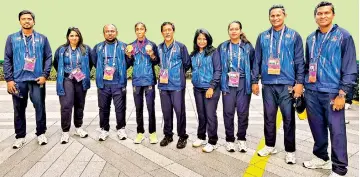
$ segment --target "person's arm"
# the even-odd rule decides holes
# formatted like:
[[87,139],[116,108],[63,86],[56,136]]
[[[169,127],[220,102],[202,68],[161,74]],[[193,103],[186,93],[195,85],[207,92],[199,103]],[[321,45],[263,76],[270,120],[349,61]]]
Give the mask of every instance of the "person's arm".
[[93,49],[91,51],[91,57],[92,63],[96,69],[97,65],[97,45],[95,45]]
[[214,71],[212,80],[210,82],[210,86],[213,90],[214,89],[219,85],[221,74],[222,69],[221,64],[220,54],[218,50],[215,50],[212,55],[212,59],[213,67]]
[[88,46],[86,46],[86,48],[89,58],[89,70],[91,71],[93,66],[94,66],[92,57],[93,57],[91,53],[92,53],[92,51],[90,47]]
[[183,45],[180,52],[181,52],[181,56],[183,65],[185,72],[189,70],[191,66],[191,61],[190,57],[188,53],[188,51],[185,45]]
[[303,42],[301,37],[297,32],[295,35],[295,42],[294,57],[295,75],[296,83],[299,84],[303,84],[304,82],[304,55]]
[[357,69],[356,56],[356,52],[355,45],[353,39],[351,35],[349,35],[344,38],[342,42],[341,49],[341,58],[342,56],[340,83],[340,90],[344,91],[346,93],[351,92],[351,91],[356,84]]
[[[304,75],[307,75],[309,72],[308,68],[309,70],[310,58],[309,47],[310,47],[308,43],[306,41],[305,48],[305,55],[304,70]],[[304,81],[305,83],[305,80]]]
[[59,56],[59,50],[62,48],[60,47],[55,51],[53,65],[55,70],[58,71]]
[[46,78],[47,79],[50,75],[52,64],[52,53],[50,45],[48,40],[47,37],[43,37],[45,38],[44,41],[43,62],[43,71],[42,76]]
[[8,36],[5,46],[4,59],[3,67],[4,77],[6,82],[12,81],[14,80],[13,75],[13,53],[11,37],[12,36]]
[[255,58],[253,59],[252,70],[252,84],[258,84],[260,72],[261,72],[261,63],[262,57],[261,40],[261,35],[259,35],[257,39],[257,40],[255,48]]
[[152,49],[154,53],[153,53],[155,57],[151,59],[152,64],[155,65],[159,64],[160,60],[158,51],[157,46],[155,43],[151,43],[152,45]]

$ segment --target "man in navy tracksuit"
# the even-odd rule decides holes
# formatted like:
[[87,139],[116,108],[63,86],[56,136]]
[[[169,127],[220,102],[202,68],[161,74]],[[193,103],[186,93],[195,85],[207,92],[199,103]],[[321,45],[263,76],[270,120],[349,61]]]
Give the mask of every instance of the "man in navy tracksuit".
[[99,137],[99,141],[104,141],[109,135],[110,124],[109,123],[111,99],[113,99],[115,107],[117,127],[116,127],[118,136],[120,140],[125,140],[127,137],[125,130],[126,120],[126,98],[127,70],[128,66],[125,53],[126,44],[120,41],[116,38],[118,33],[117,28],[112,23],[104,26],[103,30],[105,41],[98,44],[93,48],[92,55],[93,62],[96,69],[96,84],[98,88],[98,100],[100,123],[101,131]]
[[159,83],[158,87],[160,91],[161,104],[164,120],[164,139],[160,142],[160,146],[166,146],[173,141],[173,131],[172,133],[173,125],[173,108],[177,118],[177,131],[179,139],[176,147],[180,149],[185,147],[187,142],[188,135],[186,133],[186,126],[185,103],[185,87],[186,83],[185,76],[185,72],[191,67],[191,63],[189,54],[185,45],[179,42],[174,40],[173,36],[175,31],[175,27],[173,23],[169,22],[164,22],[161,26],[161,31],[164,38],[164,42],[159,45],[158,48],[160,60],[160,68]]
[[127,56],[128,56],[129,64],[133,66],[132,80],[134,101],[136,109],[137,135],[134,141],[135,145],[141,143],[144,139],[144,125],[143,114],[144,100],[143,98],[144,92],[149,116],[149,139],[151,144],[155,144],[158,142],[156,132],[155,105],[155,89],[156,79],[155,75],[154,66],[159,63],[159,58],[156,44],[146,38],[145,34],[147,30],[145,24],[141,22],[135,23],[135,31],[137,38],[135,41],[128,45],[126,52]]
[[[275,148],[276,138],[276,117],[279,106],[283,117],[284,141],[285,149],[286,153],[285,162],[289,164],[296,164],[295,151],[295,110],[292,105],[293,99],[301,96],[303,91],[304,73],[304,55],[302,39],[296,31],[285,26],[284,21],[286,14],[283,5],[273,5],[269,11],[269,19],[272,25],[270,29],[265,31],[259,35],[256,43],[255,54],[255,62],[253,65],[253,84],[252,88],[254,95],[259,93],[258,79],[257,76],[261,73],[264,112],[264,121],[265,147],[258,152],[258,156],[266,156],[278,152]],[[294,89],[294,96],[292,93]]]
[[[355,84],[357,72],[355,44],[352,37],[349,32],[335,24],[331,24],[335,15],[334,6],[328,2],[321,2],[316,7],[314,13],[315,20],[319,27],[316,31],[309,35],[306,42],[305,89],[306,87],[305,96],[307,107],[308,120],[314,141],[313,153],[316,157],[309,161],[306,161],[302,164],[307,168],[313,168],[332,169],[331,177],[336,176],[342,176],[346,175],[348,162],[344,104],[346,94],[351,92]],[[328,128],[330,132],[331,148],[331,156],[332,166],[327,151],[328,145]]]
[[31,11],[25,10],[20,12],[18,17],[22,28],[21,30],[8,36],[5,47],[4,65],[3,66],[5,79],[7,83],[7,92],[13,95],[14,119],[15,136],[16,140],[13,145],[14,149],[20,148],[25,144],[26,128],[26,117],[25,113],[27,105],[28,97],[30,94],[30,99],[34,106],[36,114],[36,134],[38,138],[38,143],[41,145],[47,144],[47,139],[45,135],[46,129],[45,94],[45,83],[47,78],[49,77],[52,63],[52,52],[47,37],[33,30],[33,26],[35,25],[35,16]]

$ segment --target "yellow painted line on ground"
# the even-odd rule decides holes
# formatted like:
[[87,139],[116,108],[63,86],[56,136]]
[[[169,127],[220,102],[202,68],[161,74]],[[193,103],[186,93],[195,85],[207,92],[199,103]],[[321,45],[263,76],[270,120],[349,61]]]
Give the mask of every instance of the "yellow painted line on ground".
[[352,103],[356,105],[359,105],[359,102],[355,100],[352,100]]
[[[243,175],[243,177],[262,177],[264,173],[266,165],[270,156],[265,157],[261,157],[257,155],[257,151],[265,147],[265,138],[263,137],[259,143],[257,149],[249,163],[248,167]],[[282,121],[282,116],[280,111],[278,110],[277,114],[276,127],[277,127],[276,130],[278,130]]]

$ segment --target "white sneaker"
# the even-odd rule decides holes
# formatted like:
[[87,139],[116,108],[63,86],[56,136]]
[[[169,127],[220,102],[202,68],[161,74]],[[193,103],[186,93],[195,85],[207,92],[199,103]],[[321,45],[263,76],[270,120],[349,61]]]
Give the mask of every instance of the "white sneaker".
[[286,152],[285,161],[287,164],[295,164],[296,162],[295,152]]
[[265,145],[266,146],[257,152],[258,156],[264,157],[272,154],[276,154],[277,152],[276,148],[274,147],[269,147]]
[[332,173],[328,176],[331,177],[342,177],[342,176],[334,172],[330,172]]
[[42,134],[37,137],[38,139],[38,144],[41,145],[46,145],[47,143],[47,139],[45,135],[46,134]]
[[192,145],[194,147],[200,147],[202,145],[206,145],[207,144],[206,140],[198,139],[194,141]]
[[118,130],[117,133],[118,136],[120,140],[125,140],[127,138],[127,134],[126,133],[125,128],[122,128]]
[[88,137],[88,133],[80,127],[81,128],[77,128],[76,127],[75,132],[74,134],[81,137],[81,138],[85,138]]
[[332,166],[330,160],[326,161],[323,160],[317,157],[315,157],[309,161],[305,161],[303,162],[303,166],[310,169],[332,169]]
[[247,148],[246,141],[239,140],[237,144],[238,144],[238,150],[239,152],[243,152],[243,153],[247,152]]
[[345,110],[351,109],[351,104],[347,103],[345,103]]
[[235,144],[232,142],[226,142],[226,150],[229,152],[235,152]]
[[109,135],[109,132],[104,130],[100,130],[99,141],[105,141]]
[[18,138],[18,140],[17,138],[13,144],[13,149],[18,149],[22,147],[26,142],[26,139],[24,138]]
[[61,144],[65,144],[69,142],[69,132],[62,132],[61,143]]
[[218,146],[217,145],[213,145],[209,143],[207,143],[202,149],[203,152],[209,153],[216,149],[217,149]]

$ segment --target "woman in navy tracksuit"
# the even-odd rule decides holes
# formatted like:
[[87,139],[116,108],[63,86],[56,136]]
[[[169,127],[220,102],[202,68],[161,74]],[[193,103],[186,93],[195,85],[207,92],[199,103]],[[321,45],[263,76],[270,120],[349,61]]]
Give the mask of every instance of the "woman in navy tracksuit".
[[[190,55],[192,63],[192,82],[194,86],[194,95],[196,103],[198,116],[198,120],[199,124],[197,133],[198,139],[193,142],[193,147],[198,147],[202,145],[206,145],[203,149],[204,152],[211,152],[218,146],[216,146],[218,138],[217,133],[217,129],[218,125],[216,112],[218,103],[220,96],[220,89],[219,85],[221,72],[221,64],[219,58],[215,56],[215,50],[217,49],[212,46],[213,41],[211,36],[207,30],[203,29],[199,29],[195,32],[194,41],[194,47],[193,51]],[[206,131],[209,138],[208,143],[206,143]]]
[[220,54],[222,68],[221,81],[221,86],[223,106],[223,113],[226,135],[226,150],[230,152],[235,152],[234,121],[234,115],[236,107],[238,118],[238,130],[237,135],[238,143],[238,150],[241,152],[247,152],[246,139],[246,131],[248,127],[249,108],[251,96],[251,64],[254,58],[254,49],[251,44],[246,38],[242,30],[242,24],[238,21],[233,21],[228,26],[228,32],[230,39],[219,45],[216,52]]

